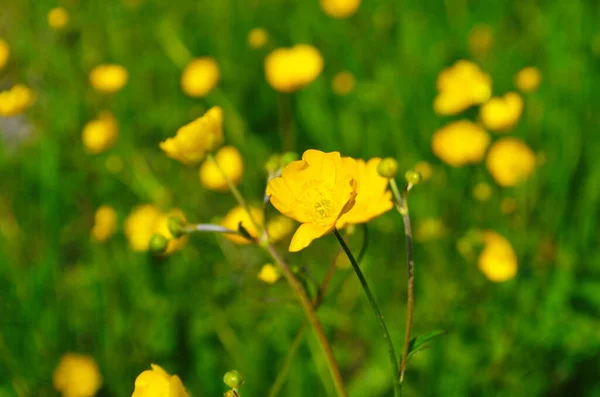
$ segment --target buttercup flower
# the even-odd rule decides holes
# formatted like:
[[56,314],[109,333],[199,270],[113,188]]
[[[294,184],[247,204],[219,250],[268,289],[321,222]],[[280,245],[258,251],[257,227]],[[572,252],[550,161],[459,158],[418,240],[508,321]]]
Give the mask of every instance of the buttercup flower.
[[4,66],[8,63],[8,60],[10,56],[10,47],[9,47],[7,42],[0,38],[0,70],[2,70]]
[[188,393],[179,377],[176,375],[170,375],[159,366],[155,364],[151,364],[151,370],[144,371],[136,378],[134,391],[131,397],[189,397]]
[[35,103],[35,94],[31,89],[21,84],[16,84],[9,90],[0,92],[0,116],[8,117],[20,114]]
[[[257,238],[258,236],[258,232],[252,220],[260,226],[263,222],[263,213],[258,207],[250,206],[251,218],[247,211],[241,206],[237,206],[228,212],[221,222],[221,226],[237,231],[240,223],[251,236]],[[226,239],[227,238],[234,243],[242,245],[251,243],[248,239],[236,234],[225,234]]]
[[513,186],[527,179],[533,172],[535,168],[536,162],[535,154],[524,142],[516,138],[508,137],[496,141],[490,148],[486,161],[486,165],[488,170],[496,182],[501,186]]
[[517,257],[509,241],[499,234],[493,231],[485,231],[483,234],[484,247],[479,257],[478,266],[481,271],[490,281],[497,282],[503,282],[512,279],[516,275],[518,266]]
[[496,131],[505,131],[513,128],[518,121],[522,113],[523,107],[523,101],[520,95],[511,91],[503,97],[496,97],[491,99],[480,107],[480,116],[483,123],[488,129]]
[[473,187],[472,194],[475,199],[482,202],[489,200],[492,194],[492,189],[489,184],[482,182],[477,184]]
[[155,226],[161,214],[158,208],[152,205],[147,204],[134,208],[132,212],[127,217],[124,224],[124,232],[128,240],[131,249],[138,252],[147,251],[149,242],[154,233]]
[[279,48],[270,53],[265,60],[265,73],[267,81],[275,90],[286,93],[291,93],[313,82],[320,74],[323,68],[323,60],[318,50],[312,46],[304,44],[300,44],[290,48]]
[[354,14],[360,5],[362,0],[320,0],[321,7],[326,14],[333,18],[346,18]]
[[457,167],[480,162],[483,158],[486,149],[490,141],[490,135],[478,125],[467,120],[460,120],[446,125],[437,131],[432,138],[432,149],[434,154],[443,161],[452,166]]
[[220,77],[220,73],[218,65],[212,57],[200,57],[189,62],[182,73],[180,82],[183,90],[186,94],[192,97],[201,97],[205,96],[216,87]]
[[489,25],[485,24],[478,24],[472,28],[469,34],[468,39],[469,50],[471,54],[477,57],[481,57],[486,55],[492,46],[494,39],[494,33],[492,29]]
[[61,359],[53,374],[53,386],[65,397],[91,397],[95,395],[102,383],[102,379],[97,364],[92,356],[73,353],[67,353]]
[[200,162],[204,157],[206,153],[212,151],[222,144],[223,140],[223,113],[220,107],[214,106],[201,117],[190,123],[178,129],[176,136],[168,139],[160,143],[160,147],[168,156],[177,160],[185,164],[191,164]]
[[284,168],[280,177],[273,178],[268,184],[266,192],[275,208],[285,215],[302,223],[295,233],[289,247],[289,252],[296,252],[306,247],[315,239],[333,230],[339,218],[353,208],[357,194],[356,161],[348,157],[342,158],[338,152],[326,153],[316,150],[307,150],[299,161],[293,161]]
[[106,112],[101,114],[98,118],[87,123],[84,127],[82,133],[82,139],[84,147],[88,153],[95,154],[101,153],[112,147],[115,143],[118,137],[118,125],[116,120],[112,114]]
[[117,93],[125,85],[128,79],[128,71],[122,66],[114,64],[103,64],[95,67],[90,74],[90,83],[95,90],[105,93]]
[[274,216],[267,222],[267,231],[269,238],[270,242],[274,243],[280,241],[291,233],[295,227],[294,223],[291,219],[284,216]]
[[453,115],[461,112],[474,105],[483,103],[489,99],[491,94],[491,80],[490,76],[482,72],[478,65],[466,60],[459,60],[452,66],[442,70],[438,76],[437,83],[438,94],[434,101],[434,110],[441,115]]
[[111,207],[107,205],[103,205],[96,210],[95,216],[95,220],[94,225],[91,232],[92,238],[96,241],[101,242],[107,240],[115,234],[117,226],[117,214],[115,210]]
[[338,72],[334,77],[332,81],[332,88],[334,92],[338,95],[343,96],[348,94],[354,89],[355,81],[354,77],[351,73],[346,71]]
[[225,179],[222,175],[221,169],[227,176],[229,180],[236,186],[240,183],[244,170],[243,161],[240,153],[234,146],[223,146],[215,155],[215,159],[221,170],[214,163],[209,161],[202,163],[199,172],[200,178],[202,185],[211,190],[226,192],[229,188]]
[[67,10],[63,7],[56,7],[51,10],[48,14],[48,23],[50,27],[56,30],[60,30],[64,28],[68,24],[69,20],[69,14]]
[[257,49],[264,47],[268,40],[268,34],[266,30],[262,28],[254,28],[249,32],[248,37],[248,43],[250,47]]
[[281,276],[278,270],[274,265],[270,264],[265,264],[261,269],[257,277],[262,281],[268,284],[274,284],[279,280]]
[[530,93],[534,91],[539,87],[541,80],[541,73],[539,69],[535,67],[525,67],[517,73],[515,79],[515,83],[517,87],[521,92],[526,93]]

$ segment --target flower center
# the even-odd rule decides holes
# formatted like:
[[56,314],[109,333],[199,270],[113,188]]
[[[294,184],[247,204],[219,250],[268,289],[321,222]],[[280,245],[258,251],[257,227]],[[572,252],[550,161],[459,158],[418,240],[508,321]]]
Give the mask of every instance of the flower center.
[[302,188],[303,193],[299,200],[302,206],[303,211],[313,222],[317,223],[328,220],[334,215],[333,190],[333,186],[322,180],[310,180],[303,184]]

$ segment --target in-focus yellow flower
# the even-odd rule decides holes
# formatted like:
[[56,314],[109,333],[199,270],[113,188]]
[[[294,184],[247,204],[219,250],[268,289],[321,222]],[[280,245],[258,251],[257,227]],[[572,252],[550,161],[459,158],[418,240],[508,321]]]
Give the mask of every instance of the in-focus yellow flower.
[[88,122],[84,127],[82,133],[82,139],[84,147],[88,153],[95,154],[101,153],[111,148],[115,143],[118,137],[118,126],[117,121],[111,113],[104,112],[96,119]]
[[115,93],[122,89],[122,88],[126,83],[128,79],[128,71],[122,66],[114,64],[102,64],[95,67],[90,74],[90,83],[95,90],[105,93]]
[[186,94],[192,97],[203,97],[205,96],[216,87],[220,77],[220,72],[217,62],[211,57],[201,57],[193,60],[187,64],[181,76],[181,81],[180,81],[182,89]]
[[97,364],[92,356],[74,353],[66,353],[61,359],[53,374],[53,386],[65,397],[90,397],[94,396],[101,386],[102,380]]
[[514,127],[520,118],[523,108],[523,101],[520,95],[514,92],[509,92],[503,97],[496,97],[492,98],[480,107],[480,116],[484,125],[491,130],[498,131],[506,131]]
[[194,121],[178,129],[176,136],[168,139],[160,143],[160,147],[168,156],[185,164],[191,164],[200,162],[204,157],[206,153],[212,151],[222,144],[223,140],[223,113],[220,107],[214,106],[202,116]]
[[426,218],[417,223],[415,233],[415,240],[421,242],[434,240],[439,238],[443,236],[446,232],[446,228],[444,224],[441,219],[437,218]]
[[249,32],[248,37],[248,42],[249,46],[255,49],[259,49],[265,46],[268,40],[268,34],[266,30],[262,28],[254,28]]
[[349,94],[353,90],[355,85],[355,81],[354,77],[351,73],[346,71],[338,72],[334,77],[332,81],[332,88],[334,92],[338,95],[343,96]]
[[136,378],[134,391],[131,397],[189,397],[188,393],[179,377],[176,375],[170,375],[159,366],[155,364],[151,364],[151,370],[144,371]]
[[[250,206],[251,218],[247,211],[241,206],[237,206],[230,210],[222,220],[221,222],[221,226],[237,231],[240,223],[251,236],[257,238],[258,236],[258,232],[252,220],[257,223],[259,227],[263,222],[263,212],[258,207]],[[234,243],[242,245],[251,243],[250,241],[240,235],[234,234],[225,234],[225,237]]]
[[318,50],[313,46],[304,44],[300,44],[290,48],[279,48],[270,53],[265,60],[265,73],[267,81],[275,90],[286,93],[291,93],[313,82],[320,74],[323,68],[323,60]]
[[494,34],[493,30],[490,25],[484,24],[479,24],[474,26],[471,30],[469,34],[468,39],[469,50],[472,55],[476,57],[482,57],[486,55],[492,47],[494,39]]
[[301,160],[291,162],[284,168],[280,177],[273,178],[268,184],[266,192],[275,208],[285,215],[302,223],[294,235],[289,247],[289,252],[296,252],[306,247],[315,239],[333,230],[339,218],[353,208],[357,192],[357,161],[348,157],[342,158],[339,152],[326,153],[316,150],[307,150],[303,155]]
[[257,277],[262,281],[268,284],[274,284],[279,280],[281,276],[278,269],[272,264],[265,264],[261,269]]
[[525,67],[517,73],[515,79],[515,83],[517,87],[521,92],[526,93],[530,93],[534,91],[539,87],[541,80],[541,73],[539,69],[535,67]]
[[437,131],[432,138],[432,149],[434,154],[443,161],[452,166],[457,167],[463,166],[469,164],[479,163],[483,158],[486,149],[490,141],[490,137],[488,133],[478,125],[468,120],[459,120],[446,125]]
[[498,185],[505,187],[516,185],[525,180],[533,173],[536,163],[536,158],[533,152],[522,140],[512,137],[508,137],[496,141],[490,148],[486,161],[486,165],[490,173]]
[[327,15],[333,18],[339,19],[346,18],[354,14],[360,5],[362,0],[320,0],[320,3],[323,10]]
[[20,114],[35,103],[36,97],[34,92],[29,88],[21,84],[17,84],[8,90],[0,92],[0,116],[8,117]]
[[461,112],[474,105],[483,103],[489,99],[491,95],[491,86],[492,82],[489,75],[481,71],[478,65],[472,62],[464,60],[459,60],[452,66],[441,71],[437,79],[437,86],[438,94],[434,101],[434,110],[441,115],[453,115]]
[[103,205],[96,210],[95,215],[95,221],[91,233],[93,239],[99,242],[105,241],[112,237],[116,231],[117,227],[117,214],[113,207],[107,205]]
[[516,275],[518,266],[517,257],[509,241],[499,234],[493,231],[485,231],[483,234],[484,247],[479,257],[478,266],[481,271],[490,281],[497,282],[503,282],[512,279]]
[[63,7],[57,7],[50,10],[47,17],[49,26],[55,30],[60,30],[64,28],[68,24],[70,17],[68,11]]
[[340,228],[350,224],[355,224],[364,223],[388,211],[393,208],[392,193],[387,189],[389,180],[379,175],[378,168],[381,158],[373,158],[366,162],[361,159],[355,160],[356,165],[355,178],[357,185],[355,203],[352,208],[338,219],[336,226]]
[[184,213],[180,209],[176,208],[166,213],[161,214],[156,220],[153,230],[155,234],[160,234],[168,240],[168,245],[163,255],[168,255],[181,249],[185,246],[189,238],[189,235],[185,234],[175,239],[169,228],[169,218],[174,217],[178,218],[185,223],[186,219]]
[[267,231],[269,238],[270,242],[274,243],[280,241],[289,235],[293,230],[295,226],[294,222],[291,219],[284,216],[273,216],[267,223]]
[[474,198],[479,201],[483,202],[489,200],[492,194],[492,189],[489,184],[482,182],[480,182],[473,187],[472,193]]
[[159,209],[152,205],[148,204],[134,208],[132,212],[127,217],[124,224],[124,232],[128,240],[130,248],[135,251],[141,252],[148,250],[149,242],[154,233],[155,227],[156,224],[161,215]]
[[215,155],[215,159],[219,166],[215,165],[212,161],[207,161],[202,164],[199,171],[200,179],[203,186],[211,190],[225,192],[229,190],[227,183],[222,174],[221,170],[225,173],[230,181],[236,186],[240,183],[244,169],[242,157],[239,151],[234,146],[223,146]]
[[421,161],[414,165],[414,170],[418,172],[421,176],[422,181],[425,181],[430,180],[433,174],[433,168],[430,163],[429,163],[425,161]]
[[8,63],[8,60],[10,56],[10,48],[7,42],[4,40],[0,38],[0,70],[2,70],[4,66]]

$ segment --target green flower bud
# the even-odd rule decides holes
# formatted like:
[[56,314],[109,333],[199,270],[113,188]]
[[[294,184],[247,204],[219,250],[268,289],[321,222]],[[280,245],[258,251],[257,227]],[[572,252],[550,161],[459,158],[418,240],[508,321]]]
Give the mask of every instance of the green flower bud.
[[224,397],[238,397],[239,395],[233,390],[229,390],[224,393]]
[[274,154],[269,157],[269,158],[265,164],[265,170],[269,173],[275,173],[281,166],[281,156],[278,154]]
[[153,254],[158,255],[162,254],[166,251],[168,243],[168,241],[164,236],[159,234],[154,234],[150,240],[149,245],[149,249]]
[[224,376],[223,380],[225,384],[233,389],[237,389],[238,388],[243,384],[245,380],[243,376],[236,370],[232,370],[227,372]]
[[174,238],[176,238],[180,237],[186,233],[185,228],[185,223],[180,217],[174,216],[172,216],[168,218],[168,227],[170,232]]
[[407,182],[413,185],[416,185],[420,183],[421,179],[421,175],[418,171],[410,170],[405,173],[405,178]]
[[383,158],[379,164],[377,170],[379,175],[385,178],[391,179],[395,177],[398,169],[398,163],[395,159],[391,158]]
[[284,167],[290,163],[299,159],[299,155],[297,153],[293,152],[285,152],[281,157],[281,165]]

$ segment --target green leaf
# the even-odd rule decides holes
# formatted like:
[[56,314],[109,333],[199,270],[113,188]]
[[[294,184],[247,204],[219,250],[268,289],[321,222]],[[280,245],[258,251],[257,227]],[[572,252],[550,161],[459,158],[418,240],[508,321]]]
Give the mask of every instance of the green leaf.
[[447,331],[443,330],[435,330],[426,333],[422,335],[411,338],[408,351],[407,361],[414,357],[420,352],[430,347],[426,343],[435,338],[439,336],[447,334]]

